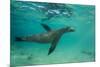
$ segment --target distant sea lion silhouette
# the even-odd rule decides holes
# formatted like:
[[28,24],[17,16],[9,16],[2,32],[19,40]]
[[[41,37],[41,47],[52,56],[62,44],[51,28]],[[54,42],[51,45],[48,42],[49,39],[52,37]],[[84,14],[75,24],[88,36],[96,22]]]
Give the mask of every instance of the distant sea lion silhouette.
[[68,26],[69,27],[62,28],[58,30],[50,30],[52,29],[45,24],[41,24],[43,27],[47,32],[45,33],[33,35],[29,36],[21,37],[16,37],[16,41],[27,41],[32,42],[45,43],[51,43],[51,47],[49,49],[48,55],[50,55],[54,50],[55,49],[58,42],[62,35],[67,32],[72,32],[76,31],[72,28]]

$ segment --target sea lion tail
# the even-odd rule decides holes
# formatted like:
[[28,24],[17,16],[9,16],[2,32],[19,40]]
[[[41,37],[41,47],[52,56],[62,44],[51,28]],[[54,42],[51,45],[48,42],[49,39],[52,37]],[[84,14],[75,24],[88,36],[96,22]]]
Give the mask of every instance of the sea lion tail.
[[16,41],[23,41],[23,39],[19,37],[16,37]]

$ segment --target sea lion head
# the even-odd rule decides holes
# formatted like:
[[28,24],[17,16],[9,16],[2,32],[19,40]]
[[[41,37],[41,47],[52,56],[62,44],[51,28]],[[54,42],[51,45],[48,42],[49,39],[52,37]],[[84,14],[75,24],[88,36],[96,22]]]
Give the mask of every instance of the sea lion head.
[[74,32],[76,30],[72,27],[69,26],[65,28],[65,32]]
[[70,32],[74,32],[76,30],[72,27],[69,27],[68,31]]

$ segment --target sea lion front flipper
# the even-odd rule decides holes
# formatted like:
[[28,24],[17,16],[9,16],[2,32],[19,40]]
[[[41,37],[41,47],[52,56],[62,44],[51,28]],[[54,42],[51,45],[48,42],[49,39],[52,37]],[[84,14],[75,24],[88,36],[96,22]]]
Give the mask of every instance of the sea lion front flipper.
[[59,36],[56,36],[53,41],[50,48],[49,49],[48,55],[50,55],[54,50],[55,49],[58,42],[60,38]]
[[48,25],[44,24],[41,24],[46,31],[51,31],[51,29]]

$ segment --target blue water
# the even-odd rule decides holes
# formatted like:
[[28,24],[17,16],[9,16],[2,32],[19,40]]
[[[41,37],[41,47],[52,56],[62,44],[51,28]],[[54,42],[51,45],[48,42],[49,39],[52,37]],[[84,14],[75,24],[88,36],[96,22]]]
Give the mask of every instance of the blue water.
[[[56,10],[60,9],[56,7],[53,8],[49,6],[48,7],[48,3],[32,2],[24,2],[12,1],[11,4],[11,65],[17,66],[32,65],[47,64],[64,63],[68,63],[85,62],[90,62],[95,61],[95,6],[91,5],[78,5],[66,4],[67,8],[71,11],[64,11],[68,13],[65,17],[63,14],[53,15],[50,16],[54,16],[49,19],[44,19],[48,17],[46,14],[47,12],[47,10]],[[69,26],[73,27],[75,30],[75,32],[69,33],[65,33],[61,38],[59,41],[57,46],[53,53],[50,55],[48,55],[48,50],[50,46],[51,43],[46,44],[33,42],[19,42],[15,41],[15,37],[26,36],[30,35],[43,33],[48,32],[39,24],[42,23],[46,24],[53,30],[55,30],[60,29],[64,27]],[[38,6],[42,6],[43,8],[43,9],[38,7]],[[44,10],[44,7],[49,9]]]

